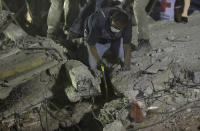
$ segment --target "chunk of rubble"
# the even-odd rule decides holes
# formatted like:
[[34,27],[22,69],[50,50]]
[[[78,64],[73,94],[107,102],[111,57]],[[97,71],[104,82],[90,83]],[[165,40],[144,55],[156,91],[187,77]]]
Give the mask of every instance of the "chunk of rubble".
[[76,89],[72,86],[70,86],[66,88],[65,91],[66,94],[68,98],[71,102],[77,102],[81,100],[81,97],[78,91],[76,91]]
[[98,119],[103,125],[114,122],[116,120],[125,120],[128,116],[129,112],[128,112],[127,108],[130,107],[130,104],[127,98],[120,98],[118,99],[110,101],[112,102],[105,103],[103,108],[100,111],[100,115],[99,113]]
[[17,41],[24,37],[28,36],[28,34],[26,32],[16,25],[12,23],[4,30],[4,33],[7,37],[13,41]]
[[[114,91],[115,91],[117,95],[119,93],[123,95],[131,100],[135,100],[140,91],[142,91],[145,96],[151,95],[154,91],[158,91],[166,89],[165,88],[165,83],[174,78],[173,74],[172,74],[171,70],[168,69],[168,70],[158,72],[157,74],[142,74],[127,72],[126,75],[123,73],[113,76],[111,81],[114,87]],[[128,76],[130,77],[127,77]]]
[[87,66],[86,66],[82,63],[80,61],[74,60],[69,60],[69,61],[65,63],[65,66],[67,74],[68,80],[70,80],[72,85],[73,86],[67,87],[66,92],[67,95],[72,102],[78,101],[80,98],[81,97],[89,97],[99,95],[101,91],[100,88],[100,82],[97,77],[97,79],[95,79],[89,70]]
[[122,124],[122,122],[120,121],[114,121],[114,122],[106,125],[103,129],[103,131],[126,131],[126,130]]
[[193,82],[199,84],[200,82],[200,71],[196,71],[198,72],[194,72],[193,75]]

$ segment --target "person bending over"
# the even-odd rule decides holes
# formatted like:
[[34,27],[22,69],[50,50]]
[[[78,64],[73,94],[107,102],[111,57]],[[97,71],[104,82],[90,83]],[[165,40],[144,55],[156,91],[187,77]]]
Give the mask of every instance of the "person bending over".
[[130,66],[131,46],[132,33],[131,22],[127,14],[121,10],[117,8],[111,8],[107,7],[109,8],[103,8],[89,16],[87,20],[86,19],[85,29],[85,33],[84,35],[85,37],[88,50],[89,58],[89,63],[90,67],[92,70],[97,69],[101,65],[105,65],[102,60],[102,57],[107,50],[109,49],[113,52],[117,59],[119,58],[123,63],[122,70],[130,70]]

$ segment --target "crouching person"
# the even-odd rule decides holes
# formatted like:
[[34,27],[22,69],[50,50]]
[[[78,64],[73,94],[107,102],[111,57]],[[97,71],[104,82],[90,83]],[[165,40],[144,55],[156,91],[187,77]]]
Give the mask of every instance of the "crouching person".
[[99,65],[104,65],[103,60],[102,62],[102,57],[107,50],[109,49],[113,52],[117,59],[119,58],[123,62],[122,69],[123,70],[130,70],[130,64],[131,48],[132,30],[131,23],[129,19],[128,15],[121,10],[117,8],[102,8],[94,13],[94,14],[90,15],[86,21],[85,31],[85,35],[88,51],[90,69],[94,70],[101,66]]

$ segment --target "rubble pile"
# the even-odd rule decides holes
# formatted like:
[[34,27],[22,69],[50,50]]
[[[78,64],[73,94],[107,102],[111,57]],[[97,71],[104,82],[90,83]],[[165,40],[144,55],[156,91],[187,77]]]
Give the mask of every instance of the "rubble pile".
[[[50,39],[38,36],[34,37],[29,35],[18,26],[14,24],[10,24],[3,32],[0,42],[0,122],[1,120],[0,128],[11,128],[21,125],[19,128],[37,130],[55,130],[61,127],[65,128],[69,128],[73,126],[80,130],[77,124],[83,122],[90,124],[84,116],[90,112],[96,120],[102,124],[104,131],[147,130],[181,130],[192,129],[192,125],[196,130],[198,125],[194,122],[187,126],[183,121],[187,122],[200,120],[200,113],[199,109],[200,105],[200,51],[199,53],[200,45],[197,38],[198,38],[200,15],[194,15],[187,27],[182,24],[177,24],[164,21],[151,25],[152,33],[151,35],[153,50],[149,52],[139,51],[132,52],[131,67],[131,71],[121,71],[119,65],[114,66],[113,71],[109,74],[115,96],[111,101],[107,101],[104,106],[100,106],[102,101],[98,103],[91,103],[89,99],[101,95],[100,82],[101,84],[101,78],[94,77],[88,67],[78,60],[69,60],[67,53],[72,52]],[[133,102],[138,104],[145,119],[141,123],[131,116],[133,112]],[[99,111],[96,118],[93,107],[97,107]],[[137,37],[133,36],[135,42]]]
[[125,98],[121,99],[122,98],[119,98],[117,99],[105,104],[104,105],[103,109],[100,110],[100,113],[98,117],[98,120],[104,125],[114,122],[116,120],[118,120],[125,121],[129,114],[129,110],[127,110],[128,106],[129,108],[130,106],[129,100]]
[[[91,104],[83,102],[79,103],[70,103],[80,101],[84,98],[88,98],[96,96],[100,94],[100,79],[95,79],[87,67],[79,61],[69,60],[66,54],[68,53],[67,49],[50,39],[38,36],[33,37],[29,35],[17,25],[10,23],[7,28],[5,28],[1,34],[0,55],[0,113],[1,111],[0,119],[2,124],[0,128],[5,127],[5,129],[10,129],[17,126],[17,128],[26,130],[28,127],[32,130],[40,130],[42,127],[46,130],[56,130],[61,123],[64,127],[73,126],[80,122],[84,115],[91,111]],[[67,92],[73,87],[73,92]],[[19,120],[19,122],[15,121]]]
[[[130,101],[137,101],[141,107],[143,111],[145,116],[148,117],[148,113],[153,111],[157,112],[154,119],[149,119],[148,124],[144,122],[145,123],[136,125],[135,129],[143,129],[142,126],[150,130],[147,125],[150,123],[154,125],[162,123],[164,126],[159,130],[165,130],[165,126],[169,125],[164,121],[171,120],[171,116],[176,116],[181,118],[179,111],[184,114],[186,110],[196,110],[194,111],[197,115],[199,111],[192,108],[194,106],[199,106],[200,95],[199,72],[200,68],[199,67],[200,63],[199,58],[200,54],[199,53],[200,46],[198,42],[195,38],[200,30],[196,29],[194,32],[193,26],[200,26],[197,22],[200,18],[198,14],[194,19],[194,23],[191,22],[188,26],[183,28],[184,25],[176,25],[176,30],[174,30],[174,23],[165,23],[165,21],[161,24],[151,25],[156,30],[152,34],[152,44],[154,49],[151,52],[147,53],[140,51],[132,53],[132,62],[133,60],[131,71],[125,72],[114,70],[111,76],[111,81],[113,85],[116,95],[126,97]],[[174,125],[170,130],[176,129]],[[115,118],[113,121],[110,117],[110,121],[114,122]],[[160,27],[166,27],[167,25],[168,29],[164,28]]]

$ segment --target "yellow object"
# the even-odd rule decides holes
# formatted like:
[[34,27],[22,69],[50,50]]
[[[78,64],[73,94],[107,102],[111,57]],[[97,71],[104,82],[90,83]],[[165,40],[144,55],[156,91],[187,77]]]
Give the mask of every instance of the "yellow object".
[[104,78],[105,89],[106,97],[108,97],[108,88],[105,75],[104,71],[104,67],[105,66],[101,65],[101,69],[103,73],[104,77]]
[[104,73],[104,67],[105,66],[101,65],[101,68]]
[[108,97],[108,87],[109,86],[105,85],[105,88],[106,92],[105,90],[106,94],[106,97]]
[[32,59],[31,61],[27,61],[23,63],[18,65],[15,67],[10,68],[4,71],[0,72],[0,79],[4,79],[9,77],[12,76],[16,75],[23,72],[30,70],[37,67],[41,65],[45,62],[44,58],[39,57],[39,58]]

